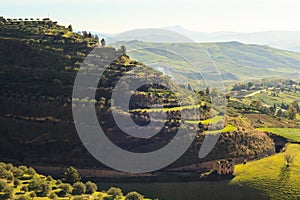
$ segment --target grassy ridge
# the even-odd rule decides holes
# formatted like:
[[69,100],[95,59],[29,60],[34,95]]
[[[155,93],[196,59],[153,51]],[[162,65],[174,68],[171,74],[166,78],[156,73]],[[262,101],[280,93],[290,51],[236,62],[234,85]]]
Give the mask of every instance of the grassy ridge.
[[294,128],[258,128],[257,130],[263,131],[266,132],[270,132],[277,135],[284,137],[294,142],[300,142],[300,129]]
[[[300,192],[299,188],[300,184],[300,145],[294,144],[289,144],[287,147],[286,152],[281,153],[259,160],[251,162],[244,164],[237,165],[235,168],[235,178],[231,182],[231,184],[236,184],[245,187],[250,187],[256,189],[260,191],[271,199],[277,200],[292,199],[300,199]],[[292,163],[288,168],[285,160],[285,155],[290,154],[294,158]]]

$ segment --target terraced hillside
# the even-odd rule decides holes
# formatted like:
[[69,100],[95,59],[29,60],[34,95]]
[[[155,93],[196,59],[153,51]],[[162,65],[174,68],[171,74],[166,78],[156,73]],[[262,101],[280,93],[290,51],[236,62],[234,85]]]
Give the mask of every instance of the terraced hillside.
[[[71,100],[73,85],[78,68],[85,57],[98,43],[97,37],[84,33],[79,34],[71,31],[71,27],[67,28],[47,19],[36,21],[20,21],[5,19],[0,25],[0,65],[1,69],[0,108],[0,156],[3,161],[8,161],[39,165],[72,165],[86,167],[104,167],[87,152],[78,138],[72,118]],[[145,152],[160,148],[166,144],[175,136],[180,120],[181,111],[178,107],[178,103],[173,93],[158,85],[147,85],[131,92],[133,93],[130,105],[131,112],[130,114],[137,124],[144,125],[149,123],[149,105],[162,104],[164,108],[157,112],[165,112],[168,117],[161,132],[154,137],[141,139],[130,137],[119,129],[112,118],[111,103],[112,88],[118,79],[125,73],[129,73],[131,77],[136,79],[142,77],[158,77],[164,79],[170,79],[159,72],[149,68],[141,63],[131,59],[125,54],[124,49],[116,49],[109,47],[99,48],[103,55],[100,59],[110,59],[108,55],[122,54],[110,64],[101,78],[97,88],[95,99],[78,99],[78,101],[95,102],[99,122],[109,138],[121,148],[135,152]],[[183,108],[192,116],[194,110],[200,108],[199,122],[192,118],[186,123],[197,125],[198,136],[188,151],[171,167],[182,166],[227,157],[248,157],[257,158],[274,153],[274,145],[271,139],[264,134],[251,129],[243,130],[234,123],[224,128],[223,121],[208,119],[218,114],[218,110],[211,110],[210,95],[199,91],[198,96],[198,101],[190,103],[188,95]],[[213,134],[222,132],[219,142],[211,153],[203,160],[199,160],[198,152],[203,140],[209,122],[215,125]],[[137,67],[146,70],[139,73],[133,72]],[[193,91],[182,88],[187,94],[192,95]],[[119,115],[128,115],[120,111]]]

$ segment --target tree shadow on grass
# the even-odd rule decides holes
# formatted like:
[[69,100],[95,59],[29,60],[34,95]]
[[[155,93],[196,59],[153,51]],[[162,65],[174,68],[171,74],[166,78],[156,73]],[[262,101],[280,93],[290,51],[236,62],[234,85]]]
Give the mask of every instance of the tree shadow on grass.
[[282,184],[287,183],[285,182],[289,181],[290,177],[290,166],[286,165],[285,164],[282,168],[281,166],[279,177],[279,183]]

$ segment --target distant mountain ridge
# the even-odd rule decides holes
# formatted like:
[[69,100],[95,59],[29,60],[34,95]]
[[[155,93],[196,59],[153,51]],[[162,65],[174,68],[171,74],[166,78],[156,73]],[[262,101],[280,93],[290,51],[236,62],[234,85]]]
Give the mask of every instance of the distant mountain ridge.
[[204,56],[203,51],[207,53],[220,71],[220,73],[224,80],[247,80],[260,78],[285,77],[295,78],[299,77],[300,67],[300,53],[277,49],[268,46],[258,45],[253,45],[236,42],[208,43],[158,43],[144,42],[135,40],[130,42],[119,42],[115,43],[116,46],[129,44],[141,49],[138,51],[129,52],[129,55],[133,58],[146,63],[156,63],[158,67],[157,69],[168,74],[170,71],[174,74],[184,74],[193,79],[197,79],[200,77],[195,77],[196,70],[187,63],[183,63],[180,58],[169,55],[159,49],[177,48],[185,52],[190,52],[190,56],[189,59],[196,63],[197,70],[207,70],[210,65],[202,61],[206,59]]
[[[152,31],[156,29],[149,29],[148,37],[153,39],[147,42],[165,42],[163,43],[175,42],[178,38],[174,32],[186,37],[186,41],[188,39],[195,42],[199,42],[203,43],[210,42],[224,42],[237,41],[242,43],[251,44],[267,45],[272,47],[291,51],[300,52],[300,31],[272,31],[250,32],[243,33],[241,32],[230,32],[226,31],[216,32],[201,32],[188,30],[181,26],[175,25],[177,26],[170,26],[161,28],[161,34]],[[109,34],[93,32],[93,33],[105,38],[112,43],[118,41],[125,40],[123,41],[137,40],[141,40],[141,36],[138,32],[138,30],[134,30],[130,31],[127,31],[128,34]],[[168,32],[166,31],[172,31],[173,33]],[[117,36],[122,35],[122,38]],[[145,33],[142,34],[145,36]]]
[[252,44],[268,45],[273,47],[292,51],[296,51],[300,52],[300,31],[271,31],[251,32],[247,33],[231,32],[203,32],[191,31],[184,28],[180,26],[171,26],[169,27],[165,27],[165,29],[177,32],[185,35],[193,40],[197,42],[221,42],[238,41],[243,43]]

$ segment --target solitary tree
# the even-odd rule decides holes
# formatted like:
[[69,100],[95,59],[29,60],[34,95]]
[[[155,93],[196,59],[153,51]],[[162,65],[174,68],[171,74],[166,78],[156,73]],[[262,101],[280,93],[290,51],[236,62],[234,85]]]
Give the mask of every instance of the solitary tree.
[[257,109],[261,109],[263,106],[262,102],[258,101],[259,100],[255,100],[251,102],[250,106],[251,106]]
[[292,164],[294,157],[292,155],[288,154],[287,153],[284,157],[286,162],[286,166],[288,167]]
[[105,47],[105,41],[103,37],[101,40],[101,46],[104,47]]
[[297,113],[300,113],[300,109],[299,102],[297,101],[293,101],[292,104],[292,106],[296,109]]
[[122,53],[125,54],[126,54],[126,48],[123,44],[120,48]]
[[68,30],[72,32],[73,30],[72,25],[69,25],[68,28]]
[[206,95],[209,95],[210,94],[209,87],[207,87],[206,90]]
[[295,119],[297,112],[297,110],[291,105],[287,111],[286,113],[289,120],[290,119],[292,120]]

